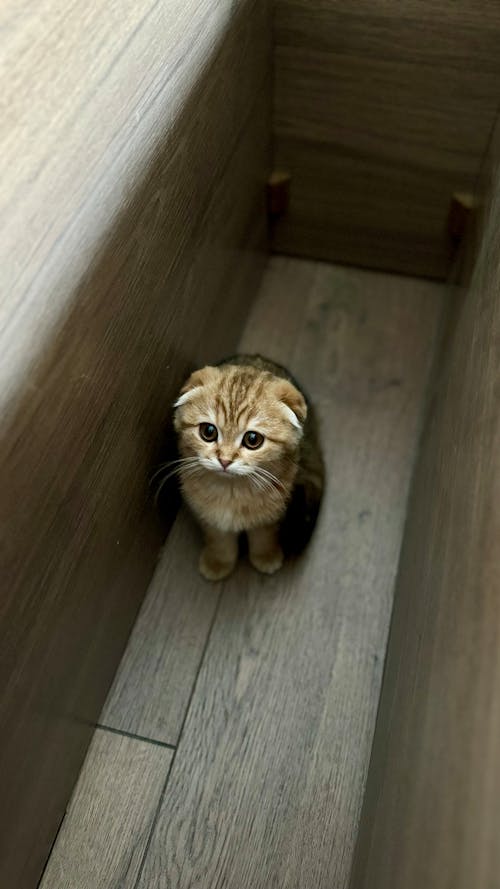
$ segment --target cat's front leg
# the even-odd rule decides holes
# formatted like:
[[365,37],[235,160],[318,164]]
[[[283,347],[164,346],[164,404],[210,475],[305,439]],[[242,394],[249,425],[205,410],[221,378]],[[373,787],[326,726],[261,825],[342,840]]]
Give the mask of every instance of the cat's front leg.
[[259,571],[263,573],[270,574],[274,573],[282,566],[284,557],[279,543],[278,532],[278,524],[274,524],[266,526],[260,527],[248,531],[249,556],[251,564]]
[[199,567],[200,572],[207,580],[218,581],[228,577],[234,569],[238,558],[238,535],[233,532],[226,532],[205,525],[203,528],[205,540],[205,544],[200,556]]

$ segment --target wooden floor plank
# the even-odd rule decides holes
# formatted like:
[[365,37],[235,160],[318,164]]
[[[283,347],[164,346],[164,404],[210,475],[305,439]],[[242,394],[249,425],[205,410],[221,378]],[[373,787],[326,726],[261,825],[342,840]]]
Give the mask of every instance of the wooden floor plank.
[[[311,394],[319,410],[328,471],[328,489],[318,529],[306,558],[271,578],[261,578],[243,564],[225,585],[152,839],[137,888],[147,889],[343,889],[347,881],[373,733],[407,495],[427,379],[442,302],[442,288],[429,283],[278,258],[273,261],[247,327],[241,348],[261,351],[288,363]],[[172,575],[197,554],[188,543],[170,556]],[[301,319],[298,328],[289,329],[293,317]]]
[[97,729],[39,889],[133,889],[154,816],[173,755],[171,749]]
[[[102,725],[132,733],[140,736],[175,745],[180,730],[220,592],[220,588],[202,583],[197,570],[197,560],[193,555],[197,545],[197,532],[188,516],[182,513],[176,520],[170,533],[151,585],[143,605],[100,719]],[[187,558],[182,557],[182,552],[187,552]]]

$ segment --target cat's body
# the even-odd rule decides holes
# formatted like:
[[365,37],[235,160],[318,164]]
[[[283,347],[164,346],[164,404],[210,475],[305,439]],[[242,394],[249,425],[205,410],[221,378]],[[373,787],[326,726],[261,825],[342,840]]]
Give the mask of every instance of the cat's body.
[[299,552],[309,540],[319,510],[324,480],[323,464],[313,413],[298,385],[284,368],[259,356],[242,355],[229,359],[217,366],[196,371],[185,384],[175,406],[175,423],[181,460],[179,473],[183,495],[202,527],[205,535],[205,546],[200,559],[200,571],[210,580],[222,579],[234,569],[238,553],[238,535],[244,531],[248,536],[250,561],[259,570],[270,574],[281,566],[284,552]]

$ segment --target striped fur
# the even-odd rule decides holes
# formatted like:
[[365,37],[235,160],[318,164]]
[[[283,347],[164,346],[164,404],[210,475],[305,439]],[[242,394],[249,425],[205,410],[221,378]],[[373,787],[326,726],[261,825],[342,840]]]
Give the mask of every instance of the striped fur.
[[[174,423],[177,433],[180,458],[178,470],[183,495],[205,532],[206,543],[200,559],[200,570],[208,579],[217,580],[228,575],[234,568],[238,554],[237,537],[243,530],[248,536],[250,561],[261,571],[271,573],[282,565],[284,551],[288,555],[301,551],[308,541],[314,527],[321,500],[324,478],[323,464],[313,412],[300,388],[285,369],[259,356],[236,356],[215,367],[206,367],[193,373],[182,388],[174,407]],[[245,433],[256,432],[263,436],[263,444],[254,451],[245,445]],[[216,428],[216,440],[206,441],[202,438],[203,423]]]

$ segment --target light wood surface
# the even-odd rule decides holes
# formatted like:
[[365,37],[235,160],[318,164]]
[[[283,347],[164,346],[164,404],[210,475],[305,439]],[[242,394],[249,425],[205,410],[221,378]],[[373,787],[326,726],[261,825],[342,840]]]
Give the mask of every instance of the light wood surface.
[[98,730],[95,734],[39,889],[133,889],[151,825],[174,752],[167,748]]
[[408,486],[441,301],[441,288],[432,284],[277,258],[270,265],[240,347],[245,350],[260,349],[279,361],[286,361],[308,389],[319,409],[328,467],[328,491],[316,536],[306,557],[270,579],[260,577],[243,563],[231,580],[214,588],[195,575],[199,540],[181,516],[167,542],[151,593],[126,654],[102,720],[153,737],[167,737],[170,723],[178,730],[182,701],[186,713],[172,769],[137,888],[236,886],[240,889],[279,886],[343,887],[347,882],[371,745]]
[[434,277],[444,277],[451,259],[445,224],[452,193],[472,189],[494,120],[500,89],[500,11],[497,4],[465,2],[349,3],[338,0],[277,0],[275,22],[275,94],[274,109],[275,165],[292,173],[290,212],[275,224],[274,250]]
[[102,725],[172,744],[177,743],[188,702],[219,597],[219,587],[201,583],[197,568],[197,560],[190,557],[200,540],[193,523],[184,513],[176,520],[169,536],[110,693],[100,718]]
[[146,487],[153,454],[174,393],[189,366],[233,350],[262,269],[265,239],[265,184],[270,167],[270,4],[251,0],[97,5],[45,2],[33,7],[9,0],[0,11],[3,63],[0,145],[4,170],[0,198],[2,209],[0,339],[0,505],[2,594],[0,720],[8,728],[0,737],[0,884],[19,889],[34,889],[150,576],[160,541]]
[[464,257],[466,292],[456,294],[441,365],[414,483],[398,581],[382,697],[351,889],[444,889],[497,889],[500,877],[500,848],[498,841],[500,814],[500,425],[499,396],[500,364],[500,127],[498,122],[483,177],[483,187],[493,169],[492,190],[487,202],[476,265],[470,278],[471,259]]

